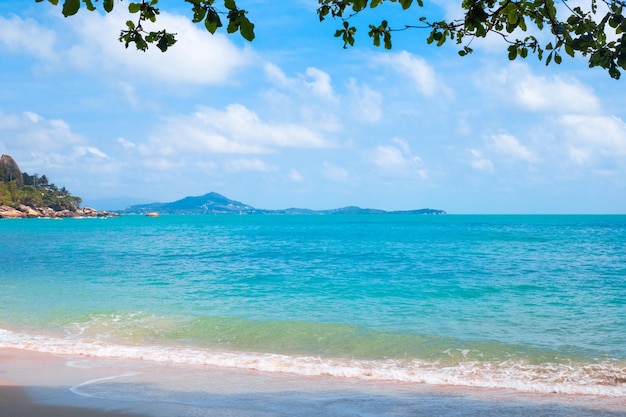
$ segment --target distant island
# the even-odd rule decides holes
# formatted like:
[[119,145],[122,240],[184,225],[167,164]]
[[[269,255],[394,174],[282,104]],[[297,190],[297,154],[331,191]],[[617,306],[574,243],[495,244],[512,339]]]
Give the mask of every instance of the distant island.
[[47,175],[29,174],[21,171],[18,165],[10,155],[1,155],[0,160],[0,218],[37,218],[92,217],[115,216],[119,214],[99,211],[88,207],[80,207],[82,201],[81,197],[74,196],[64,187],[59,188],[48,180]]
[[139,214],[154,217],[164,214],[309,214],[313,215],[344,214],[381,214],[390,213],[427,215],[446,214],[443,210],[425,208],[423,209],[400,211],[389,211],[351,206],[326,210],[316,210],[301,208],[292,208],[277,210],[260,209],[228,198],[213,191],[201,196],[191,196],[172,202],[134,205],[122,210],[112,212],[100,211],[87,207],[81,207],[82,199],[73,195],[64,187],[59,188],[48,180],[47,176],[22,172],[13,158],[4,154],[0,158],[0,218],[34,218],[99,217],[118,216],[124,214]]
[[414,210],[398,211],[388,211],[376,209],[362,208],[354,206],[325,210],[316,210],[297,208],[292,208],[277,210],[259,209],[251,206],[228,198],[215,192],[211,192],[201,196],[192,196],[168,203],[155,203],[134,205],[118,212],[122,214],[138,214],[154,216],[162,214],[383,214],[387,213],[428,215],[447,214],[444,210],[431,209],[427,208]]

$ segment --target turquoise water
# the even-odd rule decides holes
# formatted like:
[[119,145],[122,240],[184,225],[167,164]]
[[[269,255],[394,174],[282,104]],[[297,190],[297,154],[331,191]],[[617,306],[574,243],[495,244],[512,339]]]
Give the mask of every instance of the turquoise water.
[[126,216],[104,219],[36,219],[0,221],[0,346],[59,353],[132,358],[188,364],[208,364],[287,373],[479,387],[503,387],[523,391],[626,396],[626,216],[425,216],[385,215],[271,216]]

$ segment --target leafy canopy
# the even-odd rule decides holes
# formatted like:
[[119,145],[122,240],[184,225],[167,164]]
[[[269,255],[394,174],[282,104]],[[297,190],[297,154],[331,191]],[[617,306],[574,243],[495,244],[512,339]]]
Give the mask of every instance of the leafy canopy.
[[[428,31],[427,43],[442,46],[448,39],[459,45],[459,55],[464,56],[472,52],[471,44],[477,38],[484,38],[489,35],[500,36],[507,45],[508,59],[526,58],[531,52],[548,65],[552,62],[560,65],[564,54],[573,57],[579,54],[588,59],[589,66],[605,68],[613,79],[620,79],[621,70],[626,69],[626,20],[623,15],[626,0],[589,0],[589,10],[570,4],[569,0],[560,0],[558,9],[555,0],[461,0],[462,15],[452,20],[432,20],[425,16],[419,18],[413,23],[393,27],[386,18],[379,23],[368,25],[368,34],[374,45],[392,49],[392,33],[409,29],[424,29]],[[235,0],[220,0],[219,5],[213,0],[179,0],[190,5],[193,23],[202,23],[212,35],[227,22],[227,33],[239,32],[247,41],[255,39],[254,26],[247,17],[248,12],[237,7]],[[395,3],[404,10],[425,6],[422,0],[318,0],[319,5],[317,12],[320,22],[330,17],[340,21],[340,26],[333,35],[342,40],[344,48],[354,45],[357,27],[350,23],[354,17],[384,4]],[[127,46],[134,43],[138,50],[146,51],[149,44],[155,44],[163,52],[176,43],[176,34],[165,31],[145,31],[142,25],[147,22],[156,22],[159,12],[157,0],[128,1],[128,11],[137,16],[136,20],[128,20],[125,28],[121,30],[119,40]],[[62,12],[66,17],[76,14],[83,4],[91,12],[100,4],[104,11],[111,12],[115,4],[122,0],[63,0]],[[46,0],[57,6],[60,0]]]
[[[163,52],[176,43],[176,34],[169,32],[165,29],[158,31],[147,31],[142,26],[147,22],[155,23],[160,12],[157,0],[128,1],[128,9],[129,13],[136,16],[135,20],[128,20],[125,28],[121,30],[119,39],[128,48],[130,44],[134,44],[138,50],[146,51],[150,44],[154,44]],[[193,23],[203,23],[207,31],[214,35],[218,28],[223,27],[222,18],[227,22],[227,33],[239,32],[246,40],[251,41],[255,38],[254,25],[247,17],[247,11],[238,8],[234,0],[223,0],[224,11],[213,6],[216,0],[179,0],[190,4],[193,15],[192,19]],[[75,15],[80,9],[83,3],[88,11],[96,11],[99,4],[105,12],[109,13],[113,10],[116,3],[123,3],[119,0],[63,0],[62,12],[65,17]],[[47,0],[54,5],[58,5],[60,0]],[[45,0],[35,0],[39,3]]]

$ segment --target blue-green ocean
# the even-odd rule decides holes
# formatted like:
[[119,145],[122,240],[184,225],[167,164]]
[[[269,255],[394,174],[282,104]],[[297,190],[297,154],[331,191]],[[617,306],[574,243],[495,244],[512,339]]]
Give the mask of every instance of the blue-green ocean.
[[626,216],[532,215],[369,215],[164,215],[160,217],[126,216],[98,219],[25,219],[0,221],[0,346],[56,353],[130,358],[195,365],[215,365],[273,372],[474,387],[506,388],[528,392],[626,396]]

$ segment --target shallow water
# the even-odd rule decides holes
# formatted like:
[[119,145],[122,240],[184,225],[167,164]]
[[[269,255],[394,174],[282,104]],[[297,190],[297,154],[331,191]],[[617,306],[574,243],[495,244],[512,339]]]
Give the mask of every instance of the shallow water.
[[221,216],[128,216],[106,219],[37,219],[0,221],[0,234],[5,243],[0,260],[0,346],[66,354],[132,358],[194,366],[219,366],[303,375],[473,388],[507,388],[517,392],[579,394],[618,397],[626,396],[626,216],[415,216],[407,215]]

